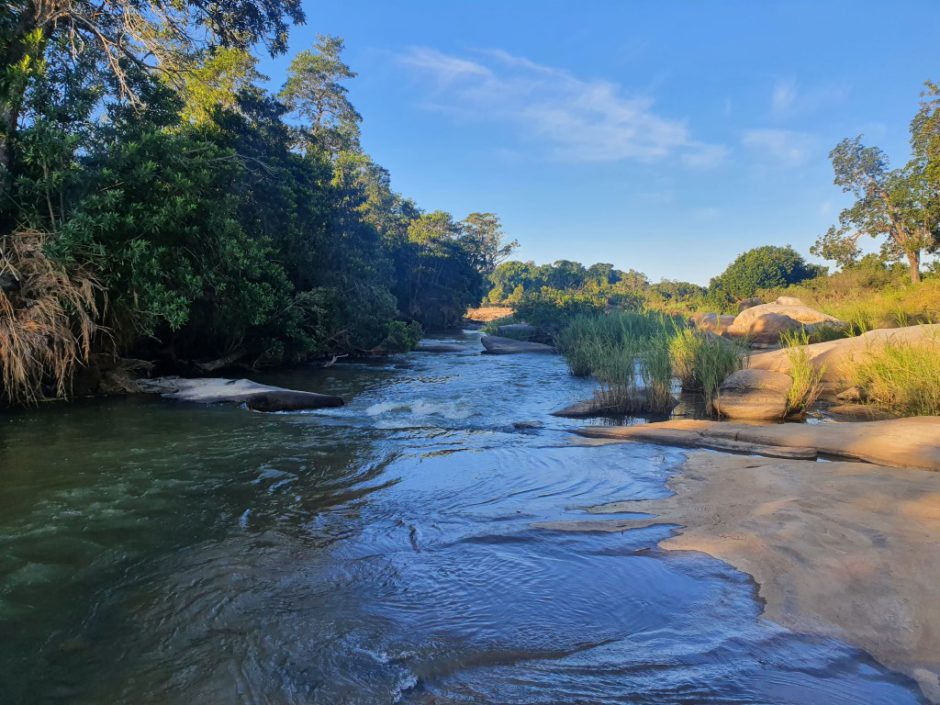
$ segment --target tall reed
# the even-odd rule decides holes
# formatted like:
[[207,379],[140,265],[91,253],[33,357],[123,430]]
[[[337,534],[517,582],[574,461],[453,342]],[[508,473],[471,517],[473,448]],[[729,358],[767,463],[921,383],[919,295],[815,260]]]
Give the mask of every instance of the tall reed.
[[786,409],[786,416],[804,415],[807,409],[815,403],[821,390],[821,383],[825,370],[825,366],[817,367],[812,361],[806,348],[810,341],[810,336],[804,328],[797,331],[788,331],[781,336],[781,343],[786,346],[789,365],[789,374],[792,380],[787,396]]
[[671,358],[673,372],[680,381],[683,389],[693,391],[702,391],[705,398],[706,408],[713,409],[713,402],[717,397],[720,384],[732,373],[740,369],[746,364],[748,353],[746,349],[726,339],[713,335],[699,333],[690,329],[683,329],[675,332],[669,343],[669,353]]

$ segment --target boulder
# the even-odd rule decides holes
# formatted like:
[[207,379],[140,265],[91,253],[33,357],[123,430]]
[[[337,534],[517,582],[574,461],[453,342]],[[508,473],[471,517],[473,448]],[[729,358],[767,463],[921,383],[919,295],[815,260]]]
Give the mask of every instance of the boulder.
[[844,323],[833,317],[804,305],[793,297],[781,297],[773,303],[757,305],[746,309],[739,313],[727,330],[729,336],[749,338],[758,345],[771,345],[777,342],[781,334],[787,331],[798,330],[803,327],[809,328],[823,326],[844,327]]
[[[823,398],[833,398],[852,384],[852,371],[856,364],[887,343],[934,346],[940,355],[940,324],[928,324],[901,328],[872,330],[860,336],[817,343],[804,346],[808,358],[822,374]],[[786,373],[790,372],[790,360],[787,349],[753,353],[748,360],[748,368]]]
[[697,330],[719,334],[724,333],[727,329],[735,320],[735,316],[712,313],[696,313],[689,320]]
[[763,421],[781,420],[785,417],[787,408],[787,396],[793,381],[787,374],[762,370],[744,369],[734,373],[724,380],[719,388],[718,397],[714,403],[716,412],[725,417],[738,420]]
[[142,380],[138,383],[142,391],[161,394],[165,398],[209,404],[223,403],[242,404],[253,410],[269,412],[278,411],[291,411],[343,406],[343,400],[339,397],[260,384],[246,379],[202,378],[193,379],[174,377],[163,377],[150,380]]
[[732,323],[726,330],[729,335],[744,338],[754,347],[768,347],[777,345],[781,336],[786,333],[798,331],[804,327],[800,322],[786,315],[768,312],[751,320],[746,330]]
[[492,354],[546,353],[554,352],[554,348],[546,344],[497,336],[491,336],[483,335],[481,341],[485,353]]

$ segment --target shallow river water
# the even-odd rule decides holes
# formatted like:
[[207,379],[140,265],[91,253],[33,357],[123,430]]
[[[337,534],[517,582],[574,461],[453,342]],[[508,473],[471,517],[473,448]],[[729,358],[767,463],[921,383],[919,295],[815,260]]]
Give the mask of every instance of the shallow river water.
[[[283,372],[264,381],[343,395],[347,407],[305,413],[261,414],[234,407],[189,405],[154,398],[100,400],[0,416],[0,704],[173,705],[400,703],[629,703],[657,705],[707,703],[920,703],[914,683],[879,666],[861,651],[831,639],[799,635],[761,619],[755,587],[749,577],[706,555],[662,553],[656,543],[675,529],[665,526],[622,533],[552,531],[536,528],[543,521],[597,519],[582,508],[611,500],[664,496],[664,482],[682,460],[682,452],[645,445],[582,445],[567,433],[573,423],[548,416],[550,410],[590,395],[590,384],[570,377],[558,356],[481,356],[477,334],[465,333],[463,353],[416,353],[376,364],[351,364]],[[515,422],[537,422],[537,428],[515,428]]]

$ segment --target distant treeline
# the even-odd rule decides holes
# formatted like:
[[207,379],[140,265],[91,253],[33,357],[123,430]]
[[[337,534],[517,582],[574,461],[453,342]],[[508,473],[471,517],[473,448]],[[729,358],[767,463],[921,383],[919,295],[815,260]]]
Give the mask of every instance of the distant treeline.
[[685,313],[707,309],[721,311],[734,309],[738,301],[753,296],[760,290],[784,287],[824,274],[826,269],[808,263],[791,247],[763,246],[747,251],[734,260],[723,273],[712,279],[707,287],[688,282],[669,280],[652,283],[646,275],[634,270],[622,271],[607,263],[597,263],[586,267],[581,263],[565,260],[545,265],[537,265],[532,262],[508,261],[499,265],[490,277],[492,287],[487,296],[488,302],[509,304],[530,309],[539,303],[576,309],[607,307],[634,309],[647,308],[672,313]]

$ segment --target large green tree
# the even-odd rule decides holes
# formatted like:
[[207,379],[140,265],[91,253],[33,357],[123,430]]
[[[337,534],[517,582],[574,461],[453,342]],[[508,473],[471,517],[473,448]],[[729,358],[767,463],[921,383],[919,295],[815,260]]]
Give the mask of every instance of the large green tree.
[[[929,158],[930,140],[924,135],[923,142],[916,128],[920,126],[926,131],[931,123],[925,119],[920,125],[915,119],[913,140],[915,157],[903,168],[890,170],[887,158],[879,148],[863,146],[861,136],[841,141],[830,154],[835,175],[834,183],[855,198],[854,203],[840,213],[838,226],[831,227],[816,243],[810,251],[814,254],[835,261],[844,267],[852,264],[860,254],[858,240],[864,236],[882,239],[882,256],[888,260],[907,260],[911,281],[917,284],[921,279],[920,267],[923,251],[936,248],[938,227],[940,223],[940,195]],[[915,153],[921,143],[922,153]]]
[[790,246],[783,247],[767,245],[751,249],[741,254],[728,266],[724,272],[710,281],[709,288],[709,295],[711,299],[726,301],[740,300],[753,296],[761,289],[784,287],[817,276],[820,272],[819,268],[808,263]]

